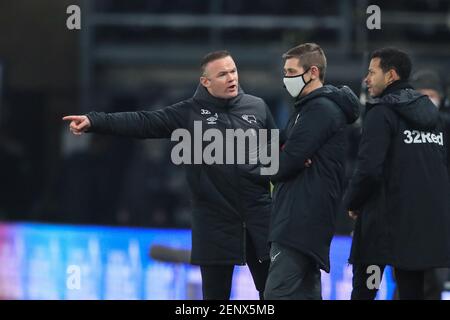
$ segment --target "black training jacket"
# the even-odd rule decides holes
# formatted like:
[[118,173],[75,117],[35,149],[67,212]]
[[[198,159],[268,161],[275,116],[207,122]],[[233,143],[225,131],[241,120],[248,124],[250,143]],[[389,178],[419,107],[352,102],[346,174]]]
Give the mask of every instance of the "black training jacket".
[[[236,158],[233,164],[194,164],[186,165],[187,180],[193,196],[192,211],[192,246],[191,263],[196,264],[246,264],[246,232],[255,246],[258,259],[263,260],[268,259],[268,249],[267,242],[271,205],[270,184],[269,177],[260,175],[260,166],[256,164],[236,164]],[[125,112],[119,113],[102,113],[92,112],[87,115],[92,125],[89,131],[101,133],[140,138],[170,138],[173,131],[177,129],[187,129],[194,140],[194,121],[201,121],[203,131],[212,128],[219,129],[225,138],[225,129],[256,129],[275,129],[276,127],[268,108],[262,99],[246,94],[240,89],[237,97],[227,100],[213,97],[203,86],[199,85],[193,97],[156,111]],[[203,147],[211,143],[204,142]]]
[[363,129],[355,171],[344,199],[345,206],[351,210],[359,210],[360,214],[356,222],[350,258],[350,263],[386,264],[406,270],[424,270],[429,268],[450,266],[450,219],[449,202],[450,190],[446,156],[448,144],[443,121],[439,116],[438,110],[427,97],[412,89],[407,83],[398,81],[389,86],[381,96],[369,105]]
[[[295,104],[295,109],[287,125],[285,133],[287,139],[280,154],[280,168],[278,172],[271,180],[276,183],[273,196],[273,206],[269,241],[277,242],[295,249],[314,258],[321,269],[330,272],[329,251],[335,228],[335,218],[342,199],[346,153],[348,143],[345,128],[359,117],[359,100],[348,87],[338,88],[326,85],[297,100]],[[304,164],[307,159],[312,159],[312,165],[307,169]]]

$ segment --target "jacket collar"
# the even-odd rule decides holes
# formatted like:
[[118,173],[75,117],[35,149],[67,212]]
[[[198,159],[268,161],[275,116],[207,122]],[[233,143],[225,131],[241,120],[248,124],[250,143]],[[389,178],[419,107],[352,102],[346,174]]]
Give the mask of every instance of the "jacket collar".
[[236,97],[229,99],[224,99],[215,97],[211,95],[208,91],[203,85],[199,84],[194,94],[193,99],[197,101],[202,104],[202,103],[211,106],[211,105],[216,107],[223,108],[232,107],[238,104],[242,97],[244,93],[240,85],[238,89],[238,94]]
[[412,89],[411,85],[406,81],[401,80],[397,80],[387,86],[380,96],[380,98],[387,95],[400,90],[409,88]]

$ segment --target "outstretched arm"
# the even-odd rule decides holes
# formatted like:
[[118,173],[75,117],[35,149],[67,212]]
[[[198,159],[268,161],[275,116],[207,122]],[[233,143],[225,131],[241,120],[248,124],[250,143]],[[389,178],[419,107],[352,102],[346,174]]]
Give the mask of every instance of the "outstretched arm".
[[185,102],[181,102],[174,105],[170,106],[154,111],[125,112],[115,113],[91,112],[85,115],[74,115],[64,117],[63,120],[70,121],[70,129],[74,134],[79,135],[85,132],[92,132],[138,138],[169,138],[175,129],[184,127],[185,122],[188,118],[189,104]]

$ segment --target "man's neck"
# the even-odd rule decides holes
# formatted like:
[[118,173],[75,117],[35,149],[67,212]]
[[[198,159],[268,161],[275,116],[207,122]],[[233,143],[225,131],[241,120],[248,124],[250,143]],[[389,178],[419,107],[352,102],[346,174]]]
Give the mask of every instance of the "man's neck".
[[407,81],[404,81],[399,79],[389,84],[383,91],[380,95],[379,97],[383,97],[384,96],[400,89],[407,88],[411,88]]
[[319,88],[323,87],[323,83],[319,81],[315,81],[310,83],[304,88],[304,89],[301,95],[301,97],[305,96],[314,91],[315,90],[319,89]]

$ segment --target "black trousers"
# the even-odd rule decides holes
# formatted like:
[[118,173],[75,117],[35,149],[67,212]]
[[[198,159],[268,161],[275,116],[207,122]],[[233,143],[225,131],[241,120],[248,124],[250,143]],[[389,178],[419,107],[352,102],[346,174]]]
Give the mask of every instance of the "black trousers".
[[[394,268],[394,273],[398,288],[399,298],[401,300],[424,300],[424,276],[425,272],[424,270],[412,271]],[[370,265],[356,264],[353,267],[353,288],[351,296],[351,300],[374,300],[379,288],[368,285],[374,280],[368,278],[373,277],[373,272],[368,269]],[[383,273],[385,266],[383,265],[378,265],[381,272],[379,282],[381,282]]]
[[272,243],[270,252],[271,260],[268,277],[265,290],[265,299],[270,300],[321,300],[321,273],[319,267],[313,258],[293,249],[284,246],[274,242]]
[[[202,280],[203,300],[229,300],[231,292],[232,278],[234,269],[234,265],[200,265]],[[254,245],[249,235],[247,233],[246,245],[247,263],[256,288],[259,293],[260,299],[263,300],[264,292],[269,266],[269,260],[259,262]]]

